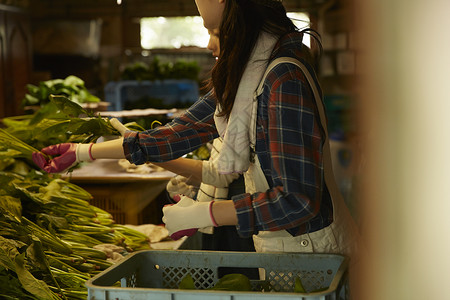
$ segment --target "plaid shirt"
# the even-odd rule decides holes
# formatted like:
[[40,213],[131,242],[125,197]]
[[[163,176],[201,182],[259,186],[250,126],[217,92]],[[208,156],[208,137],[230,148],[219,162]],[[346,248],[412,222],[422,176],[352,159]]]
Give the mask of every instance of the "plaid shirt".
[[[312,92],[306,79],[300,69],[294,65],[285,63],[277,66],[269,73],[264,83],[264,90],[258,101],[256,152],[270,189],[263,193],[237,195],[233,197],[238,219],[237,229],[241,236],[247,237],[265,230],[275,231],[284,229],[294,236],[309,232],[313,232],[328,226],[332,221],[332,205],[330,196],[324,182],[322,151],[325,136]],[[124,142],[124,149],[127,159],[132,163],[141,164],[147,161],[159,162],[174,159],[194,150],[204,143],[218,137],[214,122],[215,101],[209,93],[198,101],[182,116],[163,126],[143,132],[126,131]],[[301,51],[302,34],[292,33],[280,39],[275,48],[271,60],[280,57],[292,57],[304,62],[314,75],[313,69],[304,61]]]

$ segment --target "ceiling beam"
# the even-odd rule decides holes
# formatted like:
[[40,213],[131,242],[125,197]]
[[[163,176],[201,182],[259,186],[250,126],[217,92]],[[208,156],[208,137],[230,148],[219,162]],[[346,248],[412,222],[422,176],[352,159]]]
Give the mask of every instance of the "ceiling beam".
[[[104,16],[121,15],[128,17],[144,17],[167,16],[180,16],[199,15],[194,0],[122,0],[122,4],[118,5],[115,0],[32,0],[30,9],[34,18],[95,18]],[[326,0],[284,0],[283,3],[288,11],[309,11],[316,10]]]

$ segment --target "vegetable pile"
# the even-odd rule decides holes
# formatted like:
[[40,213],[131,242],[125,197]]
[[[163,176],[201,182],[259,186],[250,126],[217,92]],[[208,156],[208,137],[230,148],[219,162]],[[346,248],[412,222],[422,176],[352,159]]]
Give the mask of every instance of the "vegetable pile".
[[[77,104],[61,96],[51,97],[51,101],[33,115],[8,118],[3,120],[5,127],[0,129],[0,299],[87,299],[85,281],[113,264],[106,251],[98,250],[97,246],[112,245],[122,250],[122,254],[137,250],[150,249],[148,237],[133,229],[114,223],[112,216],[107,212],[88,203],[92,197],[88,192],[76,185],[61,179],[58,175],[49,175],[37,170],[32,161],[32,153],[45,146],[61,142],[80,142],[95,141],[99,136],[119,134],[108,121],[98,117],[91,116]],[[88,117],[83,120],[80,116]]]
[[149,249],[148,237],[132,229],[114,223],[111,215],[105,211],[89,204],[90,194],[79,187],[59,178],[53,178],[35,171],[26,176],[11,172],[1,171],[0,210],[1,253],[0,264],[0,296],[13,299],[86,299],[88,293],[83,283],[92,276],[112,265],[105,252],[92,248],[97,245],[110,244],[122,246],[125,251]]

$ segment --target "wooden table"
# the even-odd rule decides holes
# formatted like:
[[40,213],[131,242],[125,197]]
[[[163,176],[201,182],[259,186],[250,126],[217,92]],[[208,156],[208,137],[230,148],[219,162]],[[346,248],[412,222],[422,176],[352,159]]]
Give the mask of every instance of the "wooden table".
[[64,175],[63,177],[85,189],[94,197],[90,203],[105,210],[112,214],[116,222],[120,224],[128,224],[139,225],[145,223],[151,223],[156,224],[160,221],[161,213],[158,203],[153,203],[153,211],[146,215],[145,209],[159,196],[165,191],[167,183],[175,174],[168,171],[156,172],[145,174],[128,173],[118,164],[118,160],[112,159],[100,159],[89,163],[85,163],[81,168],[75,170],[70,174]]

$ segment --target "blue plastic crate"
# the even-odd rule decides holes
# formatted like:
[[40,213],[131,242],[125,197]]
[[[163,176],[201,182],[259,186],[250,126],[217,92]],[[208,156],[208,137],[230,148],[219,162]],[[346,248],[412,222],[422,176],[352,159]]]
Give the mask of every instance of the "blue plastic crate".
[[[167,299],[178,300],[221,299],[246,300],[258,298],[265,299],[329,300],[345,299],[348,259],[344,256],[332,254],[278,253],[230,252],[214,251],[168,250],[145,250],[128,255],[125,259],[92,278],[86,282],[89,300],[100,299],[125,299],[142,300],[146,299],[159,300]],[[251,281],[255,291],[244,292],[209,290],[218,280],[218,267],[258,268],[264,275],[264,279]],[[179,283],[189,273],[194,280],[197,290],[178,290]],[[303,285],[308,293],[293,293],[296,276],[302,279]],[[261,291],[261,286],[268,290]],[[315,292],[309,292],[319,289],[323,290]],[[120,286],[115,285],[120,281]]]
[[105,85],[105,101],[110,103],[109,109],[115,111],[123,110],[125,102],[131,102],[139,100],[145,97],[160,99],[162,99],[165,105],[171,105],[177,103],[181,103],[190,104],[195,102],[199,97],[199,90],[198,83],[193,80],[181,80],[169,79],[167,80],[145,81],[138,81],[130,80],[124,81],[110,82]]

